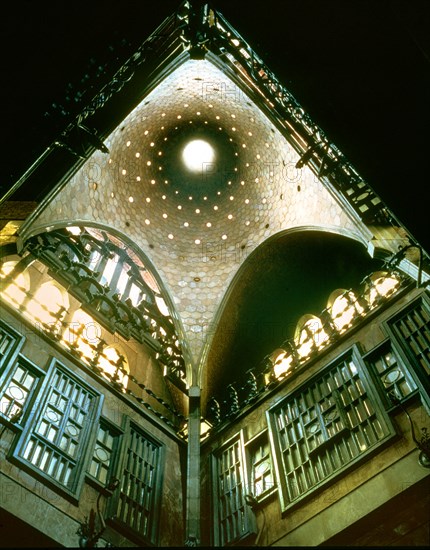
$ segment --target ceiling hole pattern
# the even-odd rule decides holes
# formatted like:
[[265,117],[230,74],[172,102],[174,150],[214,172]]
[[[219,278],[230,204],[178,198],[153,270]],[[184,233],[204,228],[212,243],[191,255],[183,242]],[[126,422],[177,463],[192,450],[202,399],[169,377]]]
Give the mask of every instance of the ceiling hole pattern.
[[[97,150],[55,197],[34,223],[49,225],[56,220],[82,220],[104,224],[123,232],[148,254],[164,280],[176,304],[193,357],[197,358],[218,306],[231,279],[250,252],[268,237],[283,229],[306,225],[341,226],[356,230],[355,224],[345,213],[307,167],[294,169],[299,156],[263,113],[217,68],[207,60],[189,60],[180,66],[146,97],[105,141],[110,153],[106,155]],[[198,176],[189,173],[182,163],[181,154],[187,138],[209,139],[218,158],[209,166],[205,165]]]

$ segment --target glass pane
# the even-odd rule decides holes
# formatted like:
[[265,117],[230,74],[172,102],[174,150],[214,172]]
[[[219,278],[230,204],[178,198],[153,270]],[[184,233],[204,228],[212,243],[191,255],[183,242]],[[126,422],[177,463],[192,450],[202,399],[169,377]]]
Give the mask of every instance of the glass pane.
[[[329,373],[317,378],[307,387],[293,397],[289,397],[272,413],[275,421],[272,425],[277,431],[281,464],[288,483],[286,500],[292,502],[311,490],[315,484],[330,478],[360,454],[365,452],[388,434],[388,428],[382,424],[377,416],[375,404],[365,390],[365,381],[357,364],[349,360],[334,365]],[[385,367],[381,370],[386,374]],[[303,404],[307,405],[306,411]]]

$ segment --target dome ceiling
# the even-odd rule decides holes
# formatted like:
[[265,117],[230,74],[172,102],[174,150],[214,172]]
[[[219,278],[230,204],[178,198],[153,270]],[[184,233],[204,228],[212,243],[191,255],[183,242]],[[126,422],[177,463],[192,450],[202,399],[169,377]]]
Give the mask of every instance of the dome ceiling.
[[[295,164],[298,159],[279,137],[267,119],[225,75],[209,62],[190,60],[165,79],[127,119],[124,123],[106,142],[111,152],[108,162],[109,176],[119,202],[125,203],[132,198],[138,205],[144,219],[146,239],[158,250],[163,242],[170,253],[186,256],[201,250],[201,245],[217,248],[240,245],[255,239],[256,233],[267,237],[271,232],[270,227],[275,221],[272,210],[275,203],[281,207],[281,193],[287,192],[279,175],[280,167]],[[204,141],[213,151],[213,158],[202,156],[201,162],[196,158],[197,170],[189,169],[183,159],[185,145],[195,140]],[[285,193],[284,205],[290,201]]]
[[[55,225],[81,223],[106,227],[122,236],[150,259],[163,281],[173,304],[184,348],[188,350],[190,365],[197,366],[214,333],[218,310],[229,284],[248,255],[266,239],[286,230],[313,227],[346,234],[364,242],[367,234],[307,167],[295,168],[299,157],[287,140],[261,110],[209,57],[204,60],[187,59],[160,82],[104,141],[110,154],[96,151],[75,174],[54,196],[28,230],[29,235]],[[190,143],[193,155],[186,157],[187,147]]]

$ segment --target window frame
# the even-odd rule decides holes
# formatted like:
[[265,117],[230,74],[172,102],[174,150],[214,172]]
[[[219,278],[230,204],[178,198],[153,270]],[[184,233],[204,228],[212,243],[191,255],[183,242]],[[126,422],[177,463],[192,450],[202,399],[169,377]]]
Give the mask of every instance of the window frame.
[[[246,494],[251,493],[250,488],[250,479],[248,471],[248,463],[245,450],[244,430],[240,430],[226,441],[223,445],[213,452],[210,457],[211,482],[212,486],[213,527],[212,530],[213,544],[216,546],[228,546],[242,544],[255,535],[257,531],[256,527],[255,516],[245,498]],[[242,470],[243,500],[245,515],[246,529],[242,534],[231,540],[226,541],[222,544],[220,531],[221,529],[220,508],[220,502],[221,496],[219,490],[218,477],[219,479],[218,460],[223,454],[236,443],[239,443],[241,468]]]
[[399,366],[399,370],[403,373],[404,377],[409,385],[411,382],[416,386],[410,393],[399,399],[400,403],[406,403],[416,398],[419,393],[419,388],[411,370],[409,363],[404,360],[395,343],[392,339],[388,338],[379,344],[372,350],[362,355],[362,358],[365,363],[371,377],[385,405],[386,410],[390,413],[392,410],[397,408],[396,404],[390,400],[389,392],[387,392],[382,379],[378,372],[375,363],[381,356],[391,353],[395,356],[396,362]]
[[[104,416],[100,416],[98,427],[91,455],[88,463],[88,467],[86,473],[86,481],[97,489],[102,492],[105,490],[107,484],[114,478],[118,472],[118,466],[121,456],[122,448],[123,446],[124,432],[120,427],[113,423]],[[93,459],[98,438],[98,431],[102,427],[106,427],[112,434],[114,438],[114,442],[111,459],[108,470],[107,478],[104,484],[96,477],[91,474],[90,470]]]
[[[268,430],[268,428],[265,428],[245,443],[245,453],[247,462],[248,476],[248,484],[253,497],[254,497],[259,504],[264,501],[278,491],[274,463],[272,456],[272,452]],[[254,474],[255,471],[253,458],[255,454],[254,450],[257,446],[261,448],[263,441],[268,448],[268,452],[263,458],[259,460],[259,464],[263,464],[266,462],[270,462],[270,469],[271,485],[266,488],[261,492],[256,494],[255,490],[256,480]],[[260,476],[263,480],[263,487],[265,484],[264,477]]]
[[[15,329],[5,322],[0,319],[0,331],[1,331],[7,334],[12,337],[12,342],[8,346],[8,348],[4,355],[0,357],[0,381],[2,376],[4,372],[8,367],[10,363],[14,359],[21,349],[26,338]],[[2,369],[4,366],[4,370]]]
[[[115,471],[115,476],[120,482],[119,486],[109,500],[106,515],[107,516],[106,523],[111,527],[138,545],[143,545],[156,546],[159,539],[161,504],[165,465],[165,445],[157,439],[148,431],[144,429],[129,417],[124,417],[123,434],[121,438],[121,443],[118,449],[118,454]],[[118,518],[117,513],[118,506],[121,496],[121,490],[125,471],[127,464],[127,457],[132,440],[132,430],[135,430],[140,436],[148,441],[152,445],[157,448],[157,469],[155,475],[152,514],[152,523],[149,536],[140,533],[134,529],[124,521]]]
[[[359,464],[364,462],[387,446],[397,435],[395,427],[382,402],[381,397],[376,389],[361,355],[358,345],[354,344],[309,378],[278,401],[266,411],[272,457],[278,487],[281,510],[282,514],[301,505],[305,501],[314,497],[317,492],[326,489]],[[287,481],[287,476],[284,472],[283,459],[278,430],[276,414],[278,410],[301,395],[309,388],[342,363],[351,360],[359,373],[359,378],[363,384],[366,393],[369,397],[378,421],[383,423],[385,434],[382,438],[319,481],[315,485],[292,500],[288,498]],[[337,434],[323,441],[321,448],[336,444],[338,440]],[[339,410],[339,403],[334,404],[343,416],[343,410]],[[314,449],[309,454],[319,452]],[[339,435],[346,429],[352,430],[346,426]],[[301,466],[306,463],[302,459]],[[306,438],[306,446],[308,442]]]
[[[39,390],[38,398],[33,401],[29,415],[20,435],[13,444],[9,452],[8,459],[37,479],[75,504],[79,502],[80,495],[84,484],[87,467],[95,445],[95,432],[92,428],[94,424],[98,424],[104,400],[104,395],[95,389],[86,381],[55,358],[52,358],[42,385]],[[79,443],[78,453],[74,460],[76,469],[73,473],[73,481],[71,487],[67,486],[56,480],[21,455],[32,437],[38,438],[36,430],[49,403],[48,399],[51,394],[52,382],[57,371],[92,395],[93,403],[89,416],[84,423],[84,432]],[[61,454],[67,454],[56,445],[50,442],[49,448],[53,448]],[[39,436],[43,442],[43,436]]]
[[16,422],[12,421],[11,418],[2,413],[0,408],[0,422],[4,423],[10,427],[12,426],[16,429],[21,431],[27,422],[43,383],[47,373],[20,353],[13,353],[0,376],[0,400],[3,395],[8,385],[14,376],[15,372],[20,366],[32,374],[35,379],[33,386],[29,391],[22,408],[22,414]]
[[406,305],[406,306],[384,321],[384,327],[391,340],[393,348],[408,368],[408,370],[418,387],[422,403],[430,415],[430,378],[425,372],[410,349],[404,341],[399,329],[395,326],[396,322],[420,305],[430,314],[430,299],[427,293],[423,292]]

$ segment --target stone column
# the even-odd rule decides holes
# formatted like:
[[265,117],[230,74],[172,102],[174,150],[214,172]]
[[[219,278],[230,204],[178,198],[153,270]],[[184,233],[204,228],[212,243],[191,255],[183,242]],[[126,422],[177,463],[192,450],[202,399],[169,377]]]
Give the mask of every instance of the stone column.
[[186,515],[186,535],[185,546],[200,546],[200,388],[197,386],[191,386],[189,390],[189,408],[188,431],[187,470],[187,476]]

